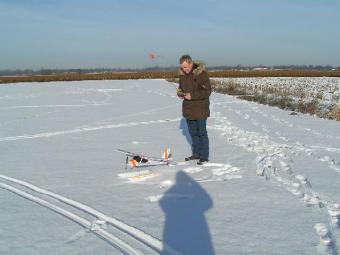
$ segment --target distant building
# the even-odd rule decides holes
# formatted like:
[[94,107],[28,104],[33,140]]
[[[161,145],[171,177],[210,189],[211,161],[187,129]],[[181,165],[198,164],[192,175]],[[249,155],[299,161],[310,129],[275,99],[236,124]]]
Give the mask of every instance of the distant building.
[[252,69],[255,71],[265,71],[270,69],[266,67],[265,67],[257,67]]

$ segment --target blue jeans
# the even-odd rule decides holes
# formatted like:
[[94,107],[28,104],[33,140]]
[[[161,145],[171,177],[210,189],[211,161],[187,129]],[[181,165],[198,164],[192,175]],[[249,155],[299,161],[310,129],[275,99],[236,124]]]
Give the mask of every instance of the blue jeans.
[[201,158],[201,159],[208,160],[209,158],[209,140],[206,127],[206,119],[196,120],[189,120],[187,119],[188,130],[192,140],[192,154]]

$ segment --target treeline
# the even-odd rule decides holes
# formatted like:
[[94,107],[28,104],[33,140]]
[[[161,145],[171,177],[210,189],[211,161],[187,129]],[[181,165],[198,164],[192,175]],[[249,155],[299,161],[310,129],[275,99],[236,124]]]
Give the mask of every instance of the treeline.
[[[72,74],[79,74],[102,73],[109,73],[116,72],[120,73],[125,72],[169,72],[177,70],[178,67],[170,66],[171,67],[166,67],[152,66],[154,67],[140,68],[141,69],[135,68],[91,68],[83,69],[79,68],[67,69],[44,69],[36,70],[28,69],[6,70],[0,70],[0,76],[19,76],[42,75],[49,75]],[[263,65],[251,66],[235,65],[237,66],[214,66],[208,67],[209,72],[210,71],[218,70],[222,71],[227,70],[232,70],[247,71],[259,69],[268,70],[293,70],[324,71],[340,71],[340,67],[334,67],[330,65],[324,65],[326,66],[318,65],[283,65],[267,66]]]
[[[68,81],[95,80],[111,80],[134,79],[166,79],[174,81],[178,78],[178,70],[172,70],[170,71],[148,71],[114,72],[95,72],[89,73],[73,72],[56,74],[34,75],[0,76],[0,83],[34,82]],[[322,71],[323,70],[221,70],[217,71],[209,71],[209,77],[227,77],[231,78],[248,77],[340,77],[340,70],[334,70],[330,71],[326,70]]]
[[134,72],[148,72],[153,71],[151,72],[158,71],[158,72],[165,71],[172,71],[177,69],[177,67],[160,67],[156,66],[154,67],[150,67],[141,69],[133,68],[92,68],[82,69],[78,68],[74,69],[42,69],[38,70],[26,69],[20,70],[22,69],[12,70],[0,70],[0,76],[19,76],[40,75],[49,75],[72,74],[79,74],[106,73],[110,73],[115,72],[113,73]]

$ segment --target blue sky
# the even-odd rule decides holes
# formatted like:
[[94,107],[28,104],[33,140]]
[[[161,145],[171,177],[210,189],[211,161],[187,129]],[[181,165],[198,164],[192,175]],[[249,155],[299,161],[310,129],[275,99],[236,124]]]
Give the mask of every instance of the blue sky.
[[[27,1],[11,0],[0,0],[0,69],[81,68],[107,67],[140,68],[157,65],[164,66],[177,65],[179,56],[188,52],[193,58],[203,60],[210,66],[223,65],[276,65],[303,64],[340,66],[340,28],[340,0],[334,0],[209,0],[205,1],[195,0],[176,1],[164,0],[54,0],[31,0]],[[153,51],[159,56],[152,61],[147,55]]]

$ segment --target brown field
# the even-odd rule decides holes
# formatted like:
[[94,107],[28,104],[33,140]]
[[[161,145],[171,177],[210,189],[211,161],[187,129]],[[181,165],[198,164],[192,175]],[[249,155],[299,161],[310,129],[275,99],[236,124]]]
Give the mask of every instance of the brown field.
[[109,73],[98,73],[84,74],[72,73],[53,75],[48,75],[14,76],[0,76],[0,83],[7,83],[30,82],[41,82],[62,81],[70,81],[93,80],[116,80],[139,79],[152,79],[163,78],[165,79],[175,77],[176,73],[174,72],[111,72]]
[[[13,76],[0,76],[0,83],[34,82],[68,81],[95,80],[112,80],[135,79],[174,79],[178,77],[178,71],[151,71],[149,72],[113,72],[80,74],[78,73],[70,73],[54,75]],[[209,71],[209,77],[228,77],[233,78],[240,77],[340,77],[340,71],[318,71],[286,70],[276,70],[254,71],[238,71],[229,70],[225,71]]]

